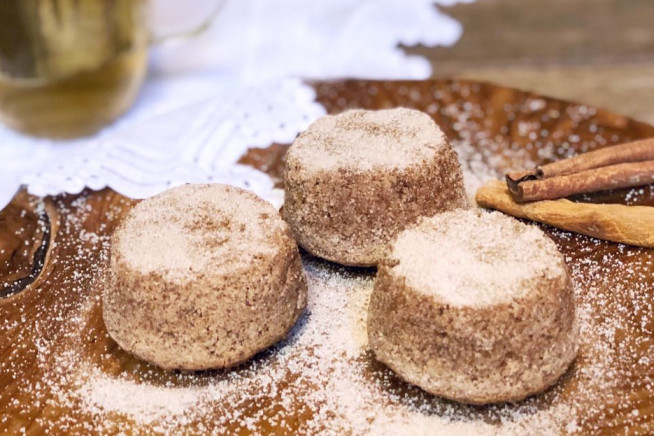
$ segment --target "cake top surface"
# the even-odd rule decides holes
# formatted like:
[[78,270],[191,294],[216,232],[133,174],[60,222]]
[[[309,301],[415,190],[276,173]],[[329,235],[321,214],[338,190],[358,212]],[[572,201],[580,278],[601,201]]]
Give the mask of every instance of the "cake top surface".
[[137,204],[129,213],[112,237],[112,257],[117,256],[131,268],[144,274],[153,272],[164,275],[167,279],[177,282],[183,282],[195,273],[217,275],[228,274],[248,267],[258,257],[274,255],[286,225],[272,205],[248,191],[227,185],[212,184],[208,185],[184,185],[171,189]]
[[436,297],[440,300],[452,305],[480,307],[506,303],[535,291],[534,286],[536,280],[541,283],[563,277],[567,274],[562,257],[554,243],[536,226],[526,224],[498,212],[486,212],[479,210],[457,210],[422,219],[418,225],[402,232],[391,246],[390,259],[397,263],[392,269],[393,273],[405,277],[408,286]]
[[340,114],[323,116],[316,121],[295,140],[288,153],[288,160],[298,159],[310,168],[326,170],[340,168],[363,171],[381,166],[387,168],[402,168],[419,163],[431,157],[441,149],[449,145],[443,132],[427,114],[413,109],[398,108],[378,111],[362,110],[350,110]]

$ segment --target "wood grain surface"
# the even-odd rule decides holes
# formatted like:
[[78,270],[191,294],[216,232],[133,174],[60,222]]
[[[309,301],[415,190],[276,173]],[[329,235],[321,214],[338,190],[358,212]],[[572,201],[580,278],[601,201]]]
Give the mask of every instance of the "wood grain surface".
[[[75,349],[107,375],[123,375],[153,383],[185,386],[185,374],[163,372],[124,353],[107,335],[102,322],[99,273],[108,253],[107,237],[134,202],[110,190],[86,191],[76,196],[65,195],[40,199],[21,193],[0,214],[0,312],[0,434],[97,434],[101,433],[154,434],[157,427],[139,425],[123,416],[111,416],[112,426],[103,425],[101,432],[93,414],[71,401],[61,399],[61,386],[53,387],[44,382],[45,372],[65,371],[41,349],[44,343],[56,344],[63,349]],[[555,402],[568,402],[578,408],[576,430],[581,434],[650,434],[654,429],[654,358],[654,321],[652,305],[643,304],[654,296],[654,250],[621,246],[543,227],[559,246],[570,268],[578,272],[582,288],[578,304],[589,306],[598,336],[586,338],[578,360],[557,386],[532,400],[537,408],[548,408]],[[573,152],[654,135],[654,127],[602,110],[488,84],[465,81],[439,80],[418,82],[344,81],[314,84],[319,101],[333,113],[349,108],[413,107],[430,113],[453,141],[465,136],[498,171],[522,167],[526,160],[549,161]],[[235,421],[221,431],[246,434],[253,430],[281,434],[301,430],[312,413],[300,405],[285,412],[285,427],[277,427],[265,421],[254,422],[249,430]],[[592,368],[593,356],[590,350],[593,341],[600,341],[616,357],[611,371],[612,387],[595,391],[586,368]],[[266,171],[280,184],[285,145],[275,145],[267,149],[251,149],[241,161]],[[579,200],[654,206],[654,190],[650,185],[634,196],[623,190],[575,199]],[[370,356],[365,356],[367,377],[390,379],[390,388],[419,397],[425,394],[404,384]],[[496,409],[461,406],[461,415],[471,420],[498,420]],[[239,404],[246,414],[248,410],[273,410],[279,398],[273,397],[257,402]],[[210,414],[201,422],[188,422],[187,434],[214,430]],[[618,319],[619,323],[609,336],[600,334],[603,326]],[[70,335],[66,325],[74,322],[82,325],[80,334]],[[214,413],[222,413],[234,405],[216,403]],[[536,126],[537,136],[525,134],[525,126]],[[81,319],[74,318],[83,304],[89,305]],[[206,379],[224,376],[211,372],[200,375]],[[280,386],[280,391],[294,380],[288,378]]]
[[434,77],[454,77],[486,81],[527,90],[549,96],[580,101],[654,124],[654,106],[651,101],[654,90],[654,30],[650,20],[654,13],[654,2],[647,0],[549,0],[545,2],[517,0],[477,0],[471,3],[464,2],[438,7],[464,25],[461,39],[453,47],[409,47],[408,52],[426,57],[432,64]]

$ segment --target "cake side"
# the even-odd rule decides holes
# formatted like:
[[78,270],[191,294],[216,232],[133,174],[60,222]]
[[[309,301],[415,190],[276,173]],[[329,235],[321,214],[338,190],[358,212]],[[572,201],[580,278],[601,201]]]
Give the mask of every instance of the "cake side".
[[[219,185],[201,187],[182,187],[155,200],[144,211],[159,211],[167,220],[150,220],[151,216],[136,206],[113,235],[111,255],[103,297],[103,316],[108,332],[121,347],[142,359],[167,369],[185,369],[192,370],[229,367],[242,362],[284,337],[300,316],[306,304],[307,287],[297,247],[286,225],[272,206],[250,193],[236,188]],[[223,211],[214,215],[193,214],[198,192],[213,198],[213,207]],[[185,254],[191,259],[200,258],[206,262],[192,263],[184,270],[176,261]],[[169,246],[162,242],[167,233],[175,234],[182,244]],[[151,245],[132,242],[148,235],[159,242]],[[189,223],[202,222],[200,229],[189,230]],[[162,252],[162,247],[179,251],[171,254]],[[224,200],[229,200],[231,205],[226,207]],[[216,254],[225,254],[223,261]],[[229,212],[234,208],[240,208],[238,212]]]
[[[284,177],[285,187],[285,199],[283,214],[299,244],[313,254],[341,264],[357,266],[373,266],[380,260],[386,245],[399,232],[422,217],[453,209],[468,207],[460,165],[456,155],[437,126],[427,115],[412,110],[397,109],[385,111],[400,120],[419,118],[417,126],[425,130],[409,135],[396,143],[387,137],[387,129],[372,122],[367,131],[360,127],[357,131],[368,132],[356,142],[349,142],[352,136],[339,130],[329,133],[331,140],[327,140],[323,121],[317,121],[295,141],[287,153]],[[342,119],[345,126],[353,116],[358,126],[366,120],[360,116],[372,111],[350,111],[330,118],[330,125]],[[374,152],[377,136],[384,138],[385,146]],[[402,158],[403,154],[410,153],[412,158]],[[343,158],[347,153],[352,155],[350,159]],[[320,134],[312,133],[315,127]]]
[[[571,280],[562,257],[557,251],[544,255],[548,273],[542,273],[542,266],[530,265],[531,259],[524,260],[528,276],[521,277],[514,283],[505,283],[506,289],[501,293],[495,288],[471,288],[465,299],[466,287],[448,291],[447,285],[461,283],[450,279],[425,288],[425,280],[438,280],[437,271],[404,268],[403,264],[415,261],[416,257],[427,256],[424,245],[417,245],[414,252],[406,251],[407,247],[393,244],[387,259],[380,263],[368,313],[368,332],[370,346],[377,358],[405,380],[433,394],[461,402],[476,404],[519,400],[548,388],[565,372],[577,353],[578,331],[576,323]],[[488,213],[472,211],[456,211],[432,218],[405,233],[422,228],[425,240],[438,233],[433,227],[440,220],[462,220],[477,224],[469,227],[469,233],[487,233],[496,217],[484,218]],[[467,285],[479,286],[478,282],[464,279],[475,274],[480,258],[469,257],[468,267],[456,270]],[[505,238],[517,250],[521,245],[520,235],[529,230],[523,228],[523,232],[506,233]],[[504,251],[482,259],[491,264],[501,262],[508,252]],[[493,298],[475,300],[476,296],[484,292],[494,292]],[[553,243],[542,233],[542,244]],[[470,219],[462,215],[480,217]],[[512,219],[498,214],[504,220]]]

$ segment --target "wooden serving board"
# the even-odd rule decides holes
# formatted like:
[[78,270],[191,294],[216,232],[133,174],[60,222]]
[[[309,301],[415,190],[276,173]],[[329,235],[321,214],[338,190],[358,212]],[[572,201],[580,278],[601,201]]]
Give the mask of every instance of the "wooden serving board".
[[[107,236],[135,202],[107,189],[38,199],[21,192],[0,214],[0,434],[100,434],[104,433],[151,434],[158,430],[156,423],[143,424],[119,414],[103,414],[100,426],[98,415],[66,397],[65,390],[80,387],[51,384],[52,374],[61,374],[61,380],[76,368],[65,367],[56,350],[73,350],[98,370],[110,376],[128,375],[134,379],[167,386],[186,386],[188,374],[163,372],[124,353],[107,335],[102,320],[98,274],[107,256]],[[604,434],[652,434],[654,425],[654,250],[618,245],[543,227],[559,246],[577,282],[577,302],[587,318],[579,357],[557,386],[530,400],[538,411],[560,403],[576,408],[572,425],[555,429],[555,433]],[[430,113],[453,141],[465,140],[477,148],[479,161],[501,172],[529,161],[541,162],[566,156],[570,153],[654,135],[654,127],[602,110],[484,83],[450,80],[410,82],[346,81],[314,83],[319,100],[331,114],[350,108],[412,107]],[[182,433],[307,433],[305,425],[316,413],[298,403],[282,412],[275,406],[281,399],[273,395],[237,405],[247,414],[261,418],[245,425],[237,420],[217,425],[211,415],[187,423]],[[281,185],[285,145],[274,145],[266,149],[251,149],[241,160],[268,173]],[[387,380],[388,389],[409,398],[423,398],[426,394],[406,385],[368,354],[361,357],[365,363],[365,377]],[[612,192],[578,198],[582,201],[613,202],[654,206],[654,187],[639,190]],[[459,406],[456,420],[499,421],[514,405],[486,407]],[[594,374],[599,359],[610,359],[611,365],[603,374]],[[214,414],[226,413],[235,404],[215,404]],[[204,380],[226,375],[209,371],[198,376]],[[292,375],[280,382],[280,391],[294,383]],[[284,418],[283,422],[264,419],[268,411]],[[349,273],[370,276],[371,272],[353,269]],[[594,383],[600,378],[611,383]]]

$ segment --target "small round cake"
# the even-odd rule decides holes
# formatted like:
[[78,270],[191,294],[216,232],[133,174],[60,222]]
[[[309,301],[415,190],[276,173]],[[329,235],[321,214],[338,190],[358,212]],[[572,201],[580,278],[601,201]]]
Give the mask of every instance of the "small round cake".
[[166,369],[198,370],[229,367],[244,361],[283,338],[295,323],[306,305],[307,289],[297,246],[286,224],[273,206],[252,193],[230,186],[216,184],[212,185],[186,185],[170,190],[139,203],[131,210],[112,236],[111,252],[106,285],[103,292],[103,316],[109,334],[122,348],[140,358]]
[[499,213],[468,210],[449,212],[421,220],[419,224],[402,232],[390,246],[388,256],[380,264],[369,307],[368,320],[369,343],[377,358],[405,380],[433,394],[464,403],[480,404],[520,400],[551,385],[565,372],[577,353],[578,332],[575,317],[572,284],[563,258],[556,246],[541,230]]
[[284,176],[285,196],[283,214],[299,244],[310,253],[344,265],[363,266],[376,265],[383,255],[384,248],[393,237],[420,217],[454,209],[468,207],[460,165],[454,152],[440,129],[428,115],[415,110],[399,108],[379,111],[351,110],[335,116],[324,116],[315,122],[297,138],[288,151]]

